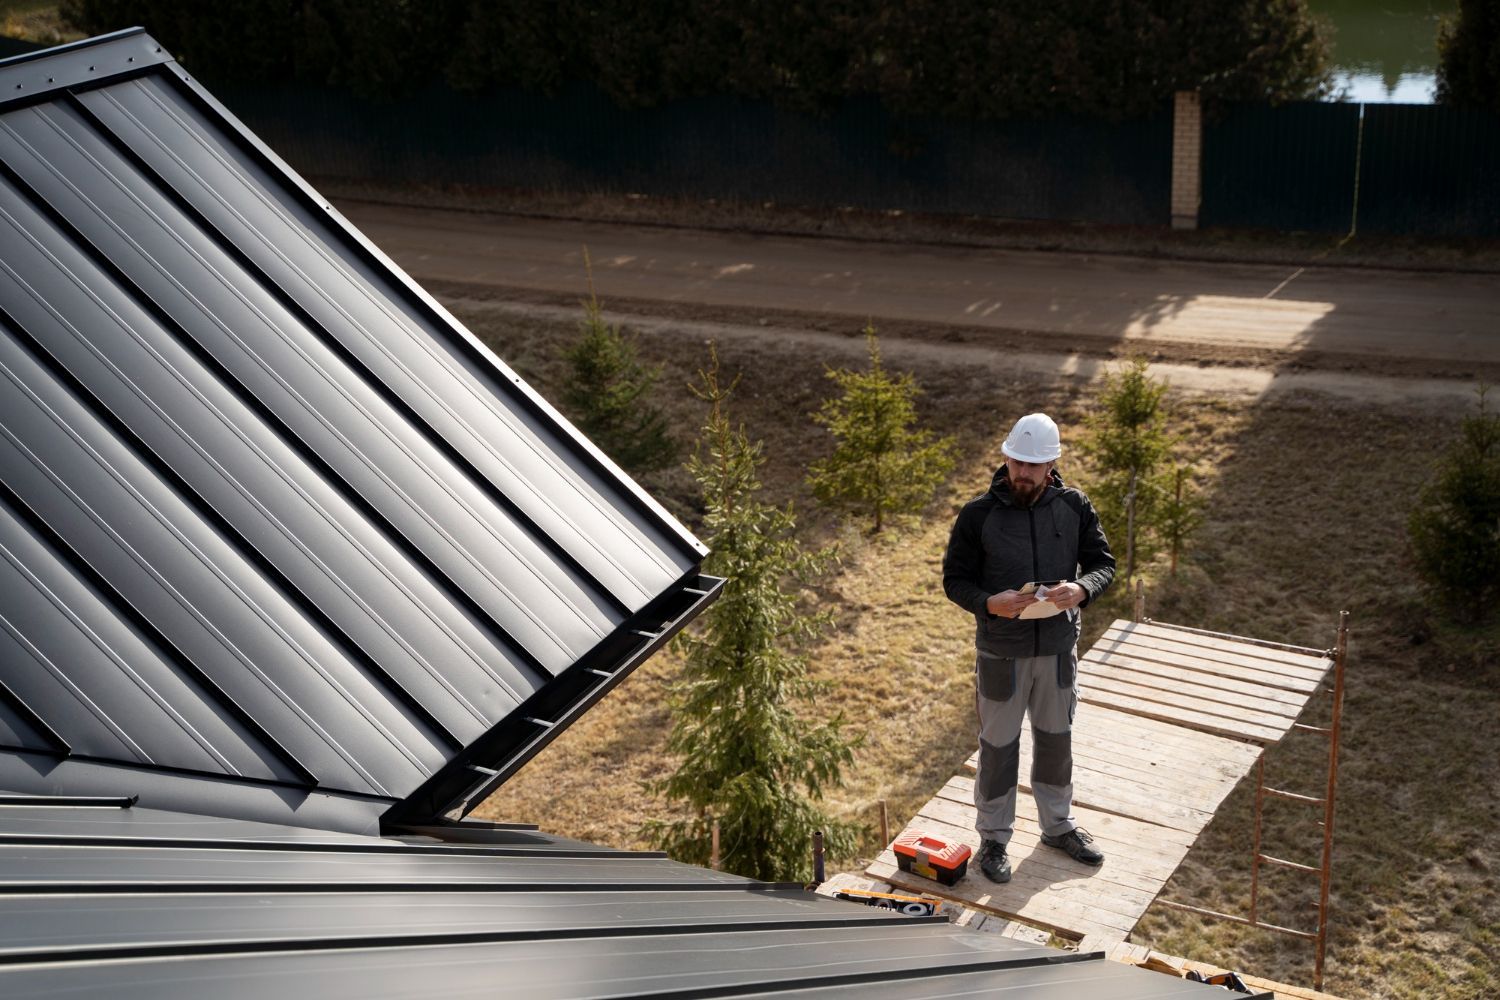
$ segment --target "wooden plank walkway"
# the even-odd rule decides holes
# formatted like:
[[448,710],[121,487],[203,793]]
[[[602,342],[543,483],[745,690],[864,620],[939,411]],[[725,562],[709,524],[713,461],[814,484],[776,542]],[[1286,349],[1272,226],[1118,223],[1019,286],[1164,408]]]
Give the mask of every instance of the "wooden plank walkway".
[[[989,883],[973,861],[966,879],[951,887],[899,871],[889,847],[870,864],[865,874],[901,889],[947,898],[964,907],[1047,930],[1091,948],[1109,949],[1124,941],[1228,795],[1270,745],[1285,736],[1333,664],[1313,651],[1268,646],[1166,625],[1118,620],[1080,660],[1080,699],[1073,735],[1075,815],[1107,857],[1101,869],[1089,868],[1042,844],[1028,783],[1031,752],[1029,723],[1023,726],[1016,831],[1009,850],[1014,876],[1006,886]],[[907,826],[979,847],[972,794],[978,752],[967,761],[966,773],[952,778]]]
[[1082,701],[1181,726],[1266,745],[1278,742],[1292,726],[1332,664],[1329,658],[1210,635],[1165,625],[1117,620],[1080,660],[1080,684]]

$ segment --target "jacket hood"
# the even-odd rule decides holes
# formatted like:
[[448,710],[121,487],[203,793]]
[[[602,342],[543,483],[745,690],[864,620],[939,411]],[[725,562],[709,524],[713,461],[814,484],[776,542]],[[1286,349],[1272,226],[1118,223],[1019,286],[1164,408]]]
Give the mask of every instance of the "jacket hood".
[[[1009,480],[1007,467],[1003,462],[993,475],[989,491],[997,500],[1008,506],[1011,505]],[[1065,485],[1055,466],[1049,473],[1048,484],[1052,489],[1043,492],[1034,506],[1040,506],[1050,502],[1055,494],[1053,491],[1063,489]]]

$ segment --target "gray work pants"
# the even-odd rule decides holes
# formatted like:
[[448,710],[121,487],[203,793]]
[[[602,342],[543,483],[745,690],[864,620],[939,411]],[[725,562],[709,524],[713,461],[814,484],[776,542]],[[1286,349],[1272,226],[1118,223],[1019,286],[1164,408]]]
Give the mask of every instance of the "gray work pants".
[[1071,727],[1077,704],[1077,647],[1067,654],[1025,658],[996,658],[980,653],[976,662],[976,704],[979,727],[980,753],[974,795],[977,814],[976,829],[982,838],[1009,844],[1014,831],[1021,729],[1024,714],[1029,710],[1033,738],[1030,782],[1043,835],[1058,836],[1076,827],[1072,811],[1072,772]]

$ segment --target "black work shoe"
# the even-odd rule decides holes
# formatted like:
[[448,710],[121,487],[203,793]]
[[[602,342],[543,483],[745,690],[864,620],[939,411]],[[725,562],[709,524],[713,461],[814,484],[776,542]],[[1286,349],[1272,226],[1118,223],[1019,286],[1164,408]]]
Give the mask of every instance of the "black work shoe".
[[986,878],[995,883],[1006,883],[1011,880],[1012,872],[1005,845],[997,841],[985,839],[982,843],[979,855],[979,867]]
[[1042,835],[1041,840],[1045,845],[1063,850],[1076,861],[1091,866],[1100,866],[1104,859],[1103,853],[1091,846],[1094,838],[1081,828],[1076,828],[1057,836]]

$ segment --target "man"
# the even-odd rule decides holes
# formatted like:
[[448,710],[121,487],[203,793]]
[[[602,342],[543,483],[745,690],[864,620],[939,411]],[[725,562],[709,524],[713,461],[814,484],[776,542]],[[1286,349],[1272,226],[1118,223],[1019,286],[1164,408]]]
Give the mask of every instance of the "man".
[[[1080,863],[1100,866],[1104,857],[1072,817],[1071,727],[1077,703],[1077,643],[1080,631],[1080,607],[1098,597],[1112,582],[1115,564],[1094,508],[1082,491],[1066,487],[1054,467],[1062,452],[1057,424],[1044,413],[1021,416],[1000,448],[1005,458],[986,493],[965,505],[955,522],[943,563],[944,588],[948,598],[976,616],[976,695],[980,748],[975,790],[980,869],[992,882],[1009,882],[1012,873],[1006,850],[1012,836],[1015,816],[1021,723],[1029,708],[1033,737],[1031,783],[1045,845],[1063,850]],[[1044,586],[1045,605],[1026,585]]]

